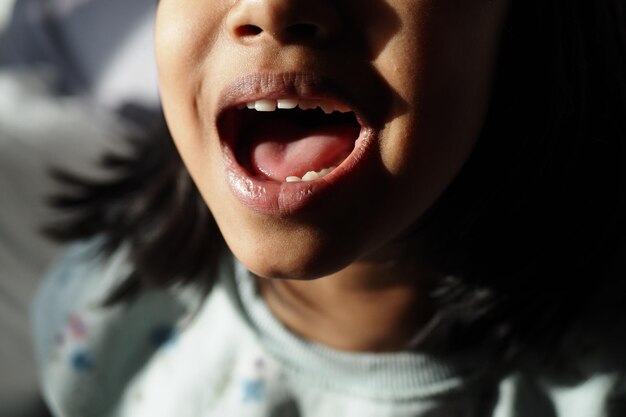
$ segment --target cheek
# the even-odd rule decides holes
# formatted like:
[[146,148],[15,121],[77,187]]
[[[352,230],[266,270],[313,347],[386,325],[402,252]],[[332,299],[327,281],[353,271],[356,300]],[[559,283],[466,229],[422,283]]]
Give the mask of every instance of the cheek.
[[[179,138],[177,132],[190,123],[195,124],[190,117],[189,108],[194,97],[193,93],[195,81],[190,76],[197,64],[190,53],[195,33],[192,25],[184,25],[185,15],[185,9],[181,7],[175,7],[172,1],[162,0],[158,10],[155,28],[155,45],[161,98],[168,125],[173,134],[174,138]],[[177,141],[178,146],[181,141]]]
[[203,86],[209,84],[204,73],[209,55],[219,34],[221,21],[225,12],[221,6],[222,2],[217,2],[211,7],[206,7],[201,0],[160,0],[155,27],[155,45],[162,105],[169,129],[182,158],[192,177],[196,179],[202,178],[205,183],[206,177],[203,167],[221,165],[221,162],[209,148],[210,141],[206,140],[205,126],[207,122],[198,111],[198,105]]
[[193,132],[198,132],[200,127],[197,111],[197,99],[201,93],[206,62],[220,31],[220,26],[225,10],[220,1],[208,8],[203,0],[160,0],[155,27],[155,45],[160,89],[163,107],[170,129],[180,149],[192,145],[194,141]]
[[491,80],[493,76],[500,35],[507,8],[507,1],[483,1],[470,2],[455,0],[424,0],[402,10],[402,29],[394,41],[389,43],[377,58],[375,65],[397,94],[387,138],[382,149],[383,160],[392,174],[400,174],[411,167],[431,166],[434,171],[440,170],[456,172],[470,153],[481,130],[489,100]]

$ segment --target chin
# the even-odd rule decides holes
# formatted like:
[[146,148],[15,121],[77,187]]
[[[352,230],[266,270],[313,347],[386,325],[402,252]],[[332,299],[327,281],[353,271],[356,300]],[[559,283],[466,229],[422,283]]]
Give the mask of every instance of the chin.
[[261,234],[244,239],[239,235],[230,240],[232,244],[226,239],[233,254],[245,267],[255,274],[264,278],[302,280],[312,280],[332,274],[343,269],[356,260],[356,250],[349,251],[344,244],[329,244],[328,240],[323,238],[304,238],[300,236],[267,238],[267,235]]

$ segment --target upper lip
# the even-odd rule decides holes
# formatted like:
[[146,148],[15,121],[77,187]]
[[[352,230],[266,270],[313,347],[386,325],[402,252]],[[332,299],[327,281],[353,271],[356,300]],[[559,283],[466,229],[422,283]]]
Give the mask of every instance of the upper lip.
[[247,75],[234,80],[222,91],[218,101],[216,122],[219,130],[220,121],[227,110],[231,110],[251,102],[264,99],[275,100],[290,98],[313,100],[325,100],[341,104],[349,108],[355,115],[360,125],[366,128],[371,126],[371,116],[364,105],[358,101],[356,95],[351,94],[347,89],[329,78],[312,73],[298,72],[284,72],[280,73],[256,73]]

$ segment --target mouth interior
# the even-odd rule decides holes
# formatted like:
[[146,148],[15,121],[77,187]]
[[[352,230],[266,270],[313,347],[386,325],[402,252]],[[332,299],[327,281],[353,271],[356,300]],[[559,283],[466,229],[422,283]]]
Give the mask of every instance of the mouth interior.
[[[319,177],[325,175],[344,161],[353,150],[360,133],[361,127],[353,112],[325,114],[321,109],[311,110],[303,110],[296,108],[287,110],[282,109],[270,112],[260,112],[249,109],[237,110],[238,114],[239,135],[236,139],[234,148],[237,161],[252,174],[263,179],[284,182],[289,178],[302,177],[311,171],[320,173]],[[319,178],[314,175],[312,179]]]

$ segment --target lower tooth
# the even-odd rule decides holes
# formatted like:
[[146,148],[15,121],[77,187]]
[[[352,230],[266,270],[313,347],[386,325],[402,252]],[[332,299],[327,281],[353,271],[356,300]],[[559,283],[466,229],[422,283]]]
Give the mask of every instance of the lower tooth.
[[319,177],[318,173],[313,171],[309,171],[302,177],[302,181],[311,181],[319,178]]
[[304,181],[306,182],[311,181],[322,178],[331,172],[337,167],[333,167],[325,168],[320,170],[316,172],[314,171],[310,171],[303,175],[303,177],[301,178],[297,176],[290,176],[286,177],[285,181],[289,183],[294,182],[300,182]]
[[331,172],[337,167],[333,166],[332,167],[326,168],[323,169],[318,172],[319,177],[321,178],[327,175]]

